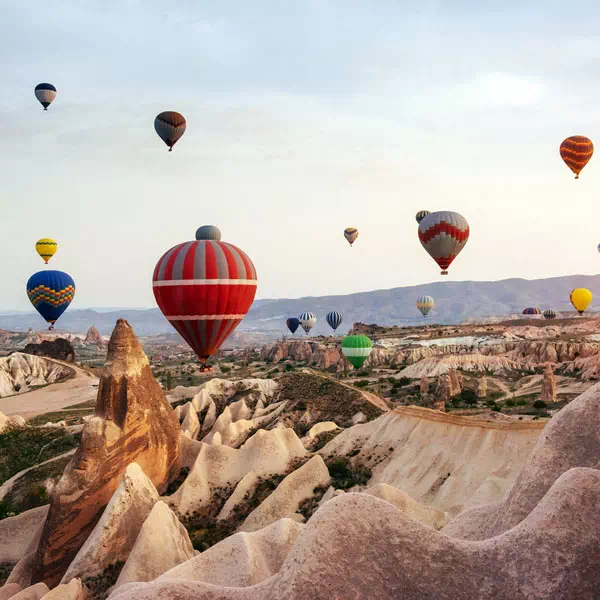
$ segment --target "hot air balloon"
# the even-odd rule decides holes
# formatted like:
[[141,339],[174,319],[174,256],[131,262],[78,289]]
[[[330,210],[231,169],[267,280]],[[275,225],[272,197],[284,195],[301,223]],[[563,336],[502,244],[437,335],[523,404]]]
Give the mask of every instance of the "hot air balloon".
[[522,312],[523,315],[540,315],[542,311],[538,308],[534,307],[526,307]]
[[336,311],[330,311],[326,316],[326,321],[334,331],[340,326],[343,320],[342,314]]
[[182,137],[186,129],[186,120],[180,113],[173,111],[166,111],[159,114],[155,119],[154,125],[156,132],[169,148],[169,151],[171,151],[176,142]]
[[420,224],[423,219],[430,214],[430,211],[426,210],[422,210],[416,213],[416,222]]
[[201,239],[206,240],[212,240],[219,241],[221,238],[221,233],[219,229],[215,226],[211,225],[206,225],[198,228],[196,232],[196,239],[199,240]]
[[50,325],[49,329],[53,329],[55,323],[68,307],[73,299],[75,294],[75,284],[71,276],[64,272],[52,270],[45,270],[36,273],[28,280],[26,288],[29,299],[34,307],[39,313]]
[[447,269],[466,244],[469,237],[469,225],[465,218],[456,212],[448,211],[439,211],[431,213],[420,222],[418,232],[419,238],[424,248],[442,269],[441,274],[448,275]]
[[287,318],[286,324],[289,330],[292,334],[296,334],[295,333],[298,328],[300,324],[300,322],[297,317]]
[[349,227],[344,230],[344,236],[347,240],[349,243],[351,247],[357,238],[359,234],[357,229],[355,228]]
[[430,296],[422,296],[417,299],[416,305],[420,312],[421,312],[425,318],[434,306],[434,299]]
[[50,238],[40,238],[36,243],[35,247],[37,252],[44,261],[47,264],[54,255],[58,249],[58,245],[56,241]]
[[557,318],[555,317],[557,316],[555,311],[550,309],[546,309],[543,313],[544,318],[549,320]]
[[600,251],[600,244],[598,244],[597,249],[599,253]]
[[575,179],[578,179],[580,173],[592,157],[594,149],[592,141],[588,138],[584,136],[577,135],[566,138],[560,145],[560,155],[563,160],[575,175]]
[[179,244],[170,249],[159,259],[153,274],[153,290],[156,301],[163,314],[194,351],[206,370],[205,362],[217,351],[247,313],[254,299],[257,286],[257,277],[253,263],[245,253],[234,245],[215,239],[204,239],[203,234],[204,230],[200,228],[197,240]]
[[342,342],[342,351],[350,363],[357,369],[361,367],[372,351],[372,344],[370,339],[364,335],[349,335],[344,338]]
[[317,321],[316,317],[313,313],[309,312],[302,312],[298,317],[300,324],[308,336],[309,331],[313,328]]
[[55,87],[51,84],[47,83],[41,83],[36,86],[34,91],[37,99],[42,105],[46,111],[48,107],[53,101],[57,95],[57,91]]
[[584,312],[590,304],[592,300],[592,293],[588,289],[582,288],[576,288],[571,292],[570,296],[570,300],[575,309],[576,309],[581,316]]

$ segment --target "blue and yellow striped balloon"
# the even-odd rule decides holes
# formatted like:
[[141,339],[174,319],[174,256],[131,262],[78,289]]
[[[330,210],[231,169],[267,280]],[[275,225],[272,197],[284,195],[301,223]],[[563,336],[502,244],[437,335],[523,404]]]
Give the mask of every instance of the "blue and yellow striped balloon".
[[48,270],[38,272],[31,276],[27,283],[26,289],[29,299],[34,307],[43,318],[51,325],[50,329],[53,329],[55,323],[68,307],[73,299],[75,294],[75,283],[71,276],[64,272],[52,270]]
[[326,316],[326,321],[334,331],[340,326],[343,320],[342,314],[336,311],[330,311]]

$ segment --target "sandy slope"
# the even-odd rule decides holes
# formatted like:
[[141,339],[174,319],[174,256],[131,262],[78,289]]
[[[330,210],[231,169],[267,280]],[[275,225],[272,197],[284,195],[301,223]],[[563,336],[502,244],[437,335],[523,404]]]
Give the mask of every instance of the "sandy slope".
[[60,410],[72,405],[88,401],[95,400],[97,393],[98,379],[92,376],[86,371],[71,364],[47,358],[47,360],[63,365],[73,370],[74,376],[66,381],[53,384],[25,393],[0,399],[0,411],[8,416],[17,414],[23,416],[27,419],[43,413]]

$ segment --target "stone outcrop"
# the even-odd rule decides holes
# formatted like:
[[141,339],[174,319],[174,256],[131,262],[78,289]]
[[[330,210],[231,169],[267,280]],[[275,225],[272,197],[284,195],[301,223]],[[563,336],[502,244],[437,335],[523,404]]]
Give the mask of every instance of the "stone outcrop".
[[40,356],[15,352],[8,357],[0,358],[0,398],[29,391],[31,388],[61,381],[72,376],[73,370],[68,366]]
[[67,584],[60,585],[55,588],[45,595],[43,596],[42,600],[83,600],[86,596],[80,579],[73,579]]
[[547,363],[543,378],[541,396],[541,400],[548,403],[554,403],[556,400],[556,385],[554,373],[551,363]]
[[81,443],[53,493],[51,506],[35,561],[33,581],[44,581],[52,586],[57,584],[97,523],[118,486],[128,465],[136,461],[161,494],[180,470],[179,423],[160,386],[153,376],[147,359],[132,329],[125,320],[118,320],[109,344],[105,373],[100,380],[95,416],[84,427]]
[[22,351],[25,354],[29,354],[39,356],[43,356],[60,360],[67,362],[74,362],[75,356],[75,348],[71,342],[63,338],[58,338],[54,340],[45,340],[38,344],[27,344]]
[[159,498],[155,487],[136,463],[131,463],[127,468],[119,485],[98,522],[64,575],[61,583],[67,583],[75,578],[86,579],[100,574],[111,565],[120,562],[125,562],[135,542],[142,525]]
[[150,581],[180,564],[194,558],[195,552],[187,532],[176,516],[164,502],[160,501],[155,504],[142,526],[132,549],[115,585],[116,588],[130,581]]
[[423,397],[429,393],[430,386],[430,382],[428,377],[422,377],[420,381],[419,387],[420,393]]
[[24,557],[28,552],[33,543],[37,543],[45,520],[48,512],[48,506],[42,506],[24,512],[13,517],[10,517],[0,520],[0,564],[11,564],[16,563]]
[[24,418],[20,416],[7,416],[0,412],[0,433],[8,429],[17,427],[21,427],[25,426],[26,422]]
[[487,397],[488,390],[487,381],[487,376],[483,376],[477,380],[476,393],[477,398],[483,399],[483,398]]
[[83,342],[86,346],[89,345],[96,345],[103,348],[107,347],[107,343],[103,337],[100,334],[96,327],[92,325],[88,330],[85,338]]

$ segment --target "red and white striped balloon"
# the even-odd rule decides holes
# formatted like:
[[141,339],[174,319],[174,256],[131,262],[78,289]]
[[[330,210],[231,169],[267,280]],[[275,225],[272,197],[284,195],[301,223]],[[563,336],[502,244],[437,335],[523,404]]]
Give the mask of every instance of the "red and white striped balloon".
[[442,275],[447,275],[449,266],[464,247],[469,237],[469,226],[467,220],[458,213],[450,211],[439,211],[428,214],[419,224],[418,235],[422,245],[440,267]]
[[157,263],[153,276],[153,292],[159,308],[171,324],[186,341],[203,363],[216,352],[245,316],[253,302],[257,287],[257,277],[253,263],[245,253],[234,245],[220,241],[220,232],[215,226],[204,226],[197,231],[196,240],[180,244],[167,251]]

